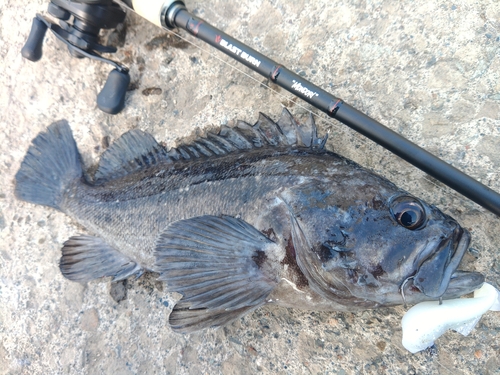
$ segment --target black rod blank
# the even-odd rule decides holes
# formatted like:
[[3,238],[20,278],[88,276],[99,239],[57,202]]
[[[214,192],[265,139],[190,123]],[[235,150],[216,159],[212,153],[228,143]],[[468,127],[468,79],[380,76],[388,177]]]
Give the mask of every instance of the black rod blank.
[[291,71],[207,23],[203,20],[192,15],[184,8],[182,2],[172,5],[172,10],[167,13],[165,24],[181,28],[187,31],[248,67],[332,117],[372,140],[456,191],[500,217],[500,195],[494,191],[435,156],[373,119]]

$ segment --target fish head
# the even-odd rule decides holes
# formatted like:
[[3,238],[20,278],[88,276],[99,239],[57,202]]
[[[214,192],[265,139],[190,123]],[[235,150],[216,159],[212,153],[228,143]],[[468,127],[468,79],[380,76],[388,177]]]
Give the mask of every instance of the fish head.
[[456,298],[479,288],[484,281],[484,276],[475,272],[456,271],[470,243],[470,234],[456,220],[430,205],[402,190],[383,178],[371,176],[359,180],[364,182],[352,187],[352,181],[334,184],[318,182],[310,184],[295,195],[292,204],[294,227],[292,234],[298,266],[307,278],[312,289],[325,297],[352,307],[365,308],[387,306],[431,300]]

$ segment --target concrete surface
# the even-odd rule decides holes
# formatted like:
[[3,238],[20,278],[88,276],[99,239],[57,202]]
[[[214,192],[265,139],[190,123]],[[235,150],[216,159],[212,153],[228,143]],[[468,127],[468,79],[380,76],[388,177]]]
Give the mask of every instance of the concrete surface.
[[[36,64],[22,59],[20,52],[29,32],[33,15],[46,12],[47,0],[0,2],[0,176],[0,374],[256,374],[489,374],[500,373],[500,314],[489,312],[467,338],[451,331],[437,341],[435,350],[412,355],[402,348],[400,321],[405,309],[401,307],[353,314],[262,308],[226,328],[184,336],[172,333],[166,324],[173,298],[149,276],[128,283],[111,298],[107,280],[82,285],[65,280],[58,271],[59,250],[66,238],[85,230],[54,210],[18,201],[13,197],[13,178],[33,137],[54,121],[65,117],[71,124],[86,165],[91,167],[108,143],[130,128],[142,128],[170,146],[194,130],[233,122],[237,118],[253,122],[261,111],[277,117],[283,104],[299,117],[311,108],[303,103],[293,104],[293,96],[279,89],[277,94],[260,84],[266,81],[197,40],[191,47],[134,15],[127,18],[125,43],[113,57],[131,67],[132,83],[123,112],[113,117],[98,111],[94,100],[111,68],[98,62],[74,59],[51,34],[46,37],[43,59]],[[210,0],[201,2],[187,1],[188,8],[209,22],[287,66],[500,192],[500,4],[497,0],[471,1],[370,1],[366,0],[326,1],[239,1]],[[484,272],[489,282],[499,287],[500,263],[500,219],[448,189],[401,160],[334,121],[319,121],[322,131],[330,131],[330,144],[340,153],[384,175],[396,183],[455,217],[472,232],[472,251],[464,257],[463,268]]]

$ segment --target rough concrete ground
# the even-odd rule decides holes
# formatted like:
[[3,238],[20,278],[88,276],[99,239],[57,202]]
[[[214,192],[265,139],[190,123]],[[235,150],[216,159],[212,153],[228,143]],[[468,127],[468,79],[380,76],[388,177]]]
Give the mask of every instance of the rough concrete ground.
[[[62,118],[69,120],[87,166],[92,165],[108,143],[131,128],[141,128],[170,145],[194,130],[233,122],[234,118],[256,121],[259,111],[277,116],[285,105],[298,117],[313,109],[276,87],[277,94],[260,84],[266,81],[199,41],[191,47],[134,15],[127,18],[126,40],[114,57],[131,67],[132,83],[124,111],[115,117],[99,112],[94,101],[110,70],[109,66],[87,60],[75,60],[51,34],[46,37],[43,60],[35,64],[21,58],[20,51],[28,35],[33,15],[46,12],[48,1],[5,1],[0,4],[0,175],[0,374],[250,374],[256,373],[299,374],[492,374],[500,372],[500,314],[487,313],[468,338],[450,331],[437,341],[436,350],[410,354],[402,347],[400,322],[404,307],[357,313],[323,313],[265,307],[223,329],[182,336],[171,332],[166,323],[173,299],[150,276],[126,283],[126,299],[118,303],[110,296],[109,282],[92,282],[82,286],[62,278],[58,266],[61,245],[68,237],[85,230],[54,210],[18,201],[13,197],[13,178],[32,139],[52,122]],[[326,1],[239,1],[206,0],[202,2],[186,1],[188,9],[220,28],[280,62],[498,191],[500,187],[500,4],[497,0],[471,1],[370,1],[366,0]],[[499,287],[500,263],[500,219],[448,189],[401,160],[334,121],[319,121],[322,131],[330,131],[330,143],[336,151],[384,175],[402,187],[453,216],[472,232],[472,250],[464,259],[463,268],[483,272],[489,282]]]

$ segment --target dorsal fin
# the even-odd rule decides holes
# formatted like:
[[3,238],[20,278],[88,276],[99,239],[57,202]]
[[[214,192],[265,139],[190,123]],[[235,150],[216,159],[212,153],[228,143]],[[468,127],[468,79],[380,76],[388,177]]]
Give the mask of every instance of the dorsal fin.
[[248,149],[252,149],[252,143],[245,137],[235,128],[230,128],[226,126],[223,126],[218,134],[225,139],[230,142],[236,147],[241,150]]
[[97,170],[95,176],[95,182],[98,183],[127,175],[148,166],[154,165],[160,162],[167,162],[171,160],[163,146],[158,144],[151,134],[142,131],[138,129],[134,129],[124,134],[119,138],[103,153]]
[[252,126],[244,121],[238,120],[236,126],[237,130],[254,146],[252,147],[260,148],[268,144],[262,137],[260,132]]
[[233,144],[222,136],[209,132],[207,135],[208,139],[213,143],[217,145],[219,145],[217,146],[225,151],[223,152],[230,153],[236,151],[238,148]]
[[[278,120],[277,124],[286,138],[289,145],[293,145],[297,144],[301,146],[305,145],[299,132],[299,124],[295,120],[288,110],[284,109],[279,120]],[[307,146],[311,146],[308,143]]]
[[275,122],[260,112],[258,120],[253,126],[243,121],[238,121],[233,129],[223,125],[217,134],[209,132],[206,137],[200,137],[189,143],[183,144],[171,149],[167,152],[164,147],[158,144],[152,135],[137,129],[125,133],[104,152],[95,175],[95,183],[100,183],[124,176],[149,166],[155,165],[159,163],[172,163],[179,160],[189,160],[224,155],[243,150],[264,147],[308,147],[315,150],[322,150],[328,137],[318,138],[315,123],[311,114],[305,124],[299,124],[285,107],[279,120]]
[[268,117],[262,113],[259,113],[259,118],[257,122],[253,127],[255,129],[259,131],[268,144],[274,146],[285,145],[289,145],[287,138],[283,134],[281,130],[275,122]]

